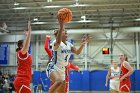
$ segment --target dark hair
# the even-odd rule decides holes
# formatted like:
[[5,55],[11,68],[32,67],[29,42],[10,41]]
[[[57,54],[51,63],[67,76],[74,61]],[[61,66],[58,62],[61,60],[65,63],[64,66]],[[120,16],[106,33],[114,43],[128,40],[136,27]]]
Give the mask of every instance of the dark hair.
[[123,53],[125,58],[125,61],[128,61],[128,59],[127,55]]
[[55,29],[53,32],[53,33],[55,36],[56,37],[58,33],[58,29]]
[[16,52],[20,50],[21,50],[21,46],[22,46],[24,40],[19,40],[17,43],[18,49],[17,47]]

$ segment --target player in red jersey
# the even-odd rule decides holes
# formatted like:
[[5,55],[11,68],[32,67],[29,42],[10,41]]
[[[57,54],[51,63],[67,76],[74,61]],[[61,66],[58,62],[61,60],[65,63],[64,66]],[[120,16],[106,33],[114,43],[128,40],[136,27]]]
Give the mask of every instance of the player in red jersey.
[[31,71],[32,73],[31,68],[32,62],[32,58],[30,54],[28,52],[29,47],[30,43],[31,33],[31,29],[30,20],[28,23],[28,32],[26,32],[26,39],[24,40],[19,40],[17,45],[18,47],[16,50],[17,54],[17,58],[18,64],[16,77],[14,81],[14,85],[16,92],[17,93],[31,93],[30,84],[32,76]]
[[52,51],[49,47],[50,45],[49,41],[50,43],[51,37],[50,36],[46,36],[45,43],[44,44],[44,48],[50,59],[52,58]]
[[[68,93],[69,89],[69,77],[70,69],[77,70],[75,71],[80,71],[78,66],[76,66],[73,64],[71,63],[73,62],[69,62],[67,66],[66,67],[66,78],[65,82],[66,82],[65,92]],[[50,44],[49,44],[51,36],[50,38],[50,36],[46,36],[45,45],[44,43],[44,48],[48,55],[51,60],[52,56],[52,51],[53,50],[49,49]],[[53,82],[51,82],[50,87],[53,85]]]
[[130,93],[131,85],[130,76],[133,72],[133,69],[128,62],[127,56],[125,54],[121,53],[120,56],[120,64],[121,64],[120,68],[121,72],[120,77],[120,93]]

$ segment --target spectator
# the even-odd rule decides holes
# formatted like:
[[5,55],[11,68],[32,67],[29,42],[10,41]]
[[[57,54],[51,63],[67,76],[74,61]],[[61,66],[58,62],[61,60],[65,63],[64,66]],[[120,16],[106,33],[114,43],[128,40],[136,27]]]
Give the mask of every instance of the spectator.
[[3,93],[9,93],[9,80],[7,75],[5,75],[4,78],[4,82],[3,89]]
[[0,93],[4,90],[3,89],[4,80],[1,74],[0,77]]

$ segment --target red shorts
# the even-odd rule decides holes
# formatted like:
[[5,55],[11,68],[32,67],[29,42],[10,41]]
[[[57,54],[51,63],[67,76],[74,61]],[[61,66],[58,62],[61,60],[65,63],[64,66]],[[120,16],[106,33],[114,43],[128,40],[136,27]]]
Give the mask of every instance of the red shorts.
[[121,81],[120,84],[120,91],[126,92],[130,92],[131,86],[131,81],[128,79]]
[[16,79],[14,81],[14,85],[16,92],[17,93],[31,93],[30,84],[31,83],[24,80],[21,78],[16,77]]

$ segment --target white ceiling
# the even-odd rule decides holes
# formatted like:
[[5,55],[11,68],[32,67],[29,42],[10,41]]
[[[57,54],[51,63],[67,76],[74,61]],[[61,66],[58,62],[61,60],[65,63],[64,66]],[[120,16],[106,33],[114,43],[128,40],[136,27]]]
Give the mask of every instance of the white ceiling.
[[[48,2],[48,0],[0,0],[0,23],[6,22],[8,29],[11,33],[22,32],[25,28],[26,30],[27,22],[30,19],[32,22],[32,27],[33,31],[40,30],[40,34],[42,30],[46,30],[47,31],[52,30],[58,28],[57,18],[56,20],[57,11],[61,8],[66,7],[72,10],[73,14],[73,18],[72,21],[65,26],[66,29],[100,29],[101,33],[91,33],[92,37],[97,38],[106,38],[105,34],[107,33],[104,29],[108,28],[109,30],[110,28],[109,32],[111,31],[111,27],[118,33],[123,36],[122,37],[125,35],[122,33],[127,33],[127,31],[125,32],[121,32],[119,28],[130,27],[139,27],[140,25],[140,21],[136,20],[140,18],[140,0],[52,0],[52,2]],[[81,16],[86,16],[86,20],[89,22],[78,22],[81,20]],[[133,37],[134,35],[132,30],[128,32],[132,32],[125,37]],[[32,19],[37,18],[39,18],[37,22]],[[14,4],[15,2],[20,4],[15,6]],[[81,30],[81,34],[85,34],[86,33]],[[74,38],[77,35],[73,35]]]

